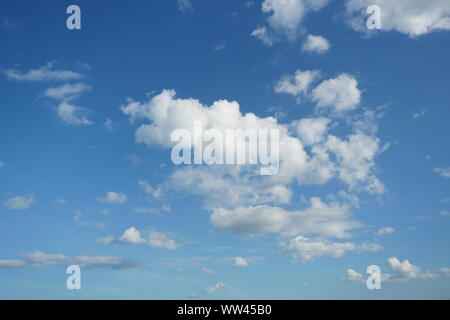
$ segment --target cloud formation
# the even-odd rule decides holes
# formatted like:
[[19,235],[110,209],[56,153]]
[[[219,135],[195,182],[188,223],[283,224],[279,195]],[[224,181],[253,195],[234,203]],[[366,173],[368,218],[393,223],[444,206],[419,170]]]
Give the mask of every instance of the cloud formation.
[[446,0],[397,0],[393,1],[389,0],[346,0],[346,9],[349,16],[349,22],[355,30],[362,31],[366,31],[366,21],[368,16],[365,9],[371,5],[376,5],[380,7],[382,19],[382,31],[396,31],[407,35],[411,37],[418,37],[433,32],[450,30],[450,2]]
[[313,11],[317,11],[323,8],[328,2],[328,0],[264,0],[261,6],[262,12],[268,15],[267,22],[274,31],[286,37],[291,41],[294,41],[301,29],[301,23],[306,13]]
[[14,69],[5,70],[5,74],[9,80],[24,81],[58,81],[77,80],[83,77],[83,75],[74,71],[53,69],[53,64],[49,62],[45,65],[41,67],[36,69],[32,69],[28,71],[24,72]]
[[122,259],[118,257],[110,256],[95,256],[83,255],[71,257],[63,254],[49,254],[39,251],[32,252],[23,254],[23,260],[0,260],[0,268],[11,268],[34,267],[40,267],[52,265],[61,265],[65,266],[72,265],[77,265],[83,268],[89,269],[94,268],[107,268],[115,270],[133,268],[140,266],[140,264],[136,262]]
[[28,196],[18,196],[8,199],[4,204],[8,209],[13,210],[25,210],[30,208],[32,204],[36,201],[36,199],[33,194]]
[[326,53],[329,50],[331,45],[327,39],[321,36],[312,35],[308,35],[302,47],[302,51],[311,53],[322,54]]
[[182,245],[169,237],[171,236],[167,233],[158,232],[153,230],[146,232],[147,236],[143,237],[138,229],[134,227],[130,227],[124,231],[122,235],[119,237],[108,236],[97,240],[98,243],[106,245],[114,243],[137,244],[145,244],[151,247],[156,248],[162,248],[170,250],[174,250]]

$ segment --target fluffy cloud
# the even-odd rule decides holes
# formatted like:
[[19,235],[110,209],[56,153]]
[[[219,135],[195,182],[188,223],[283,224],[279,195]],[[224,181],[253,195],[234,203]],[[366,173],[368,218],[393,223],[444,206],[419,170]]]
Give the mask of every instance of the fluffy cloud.
[[358,82],[353,76],[344,73],[339,75],[335,78],[329,79],[322,82],[309,93],[309,89],[312,83],[320,77],[320,72],[316,70],[308,71],[297,70],[294,75],[284,75],[275,87],[275,92],[280,93],[290,94],[297,97],[297,99],[301,96],[305,97],[317,103],[316,107],[319,109],[324,108],[330,108],[336,113],[356,109],[360,103],[361,97],[361,92],[358,87]]
[[289,40],[293,41],[297,36],[300,29],[302,20],[307,12],[312,11],[317,11],[324,7],[328,2],[328,0],[264,0],[260,9],[265,13],[269,15],[267,20],[270,26],[277,32],[286,36]]
[[311,207],[305,210],[290,211],[277,207],[267,206],[245,207],[240,207],[230,210],[220,208],[215,210],[210,218],[212,225],[221,229],[228,229],[249,234],[256,234],[277,233],[287,237],[294,236],[298,234],[316,234],[322,236],[329,237],[344,238],[349,237],[348,231],[360,227],[359,223],[349,219],[350,214],[348,206],[335,203],[328,205],[324,203],[318,198],[311,198]]
[[[299,184],[323,184],[336,176],[353,188],[365,184],[365,188],[374,193],[383,193],[382,184],[373,176],[374,158],[380,152],[378,138],[361,133],[350,135],[347,141],[329,134],[325,142],[311,149],[310,156],[304,149],[302,142],[298,139],[289,135],[288,125],[280,125],[273,117],[261,118],[251,113],[243,115],[240,111],[238,102],[216,101],[210,107],[202,105],[197,99],[176,99],[174,90],[166,90],[143,103],[130,100],[121,109],[134,122],[140,119],[149,120],[150,124],[142,124],[136,131],[135,136],[136,142],[169,148],[175,144],[170,141],[171,132],[182,127],[194,133],[193,127],[195,121],[201,121],[204,130],[213,129],[223,130],[237,128],[244,129],[277,129],[280,133],[280,164],[278,174],[269,178],[254,177],[256,170],[245,170],[238,168],[210,168],[196,177],[200,170],[189,168],[183,168],[175,172],[172,181],[183,186],[179,188],[197,194],[205,192],[211,194],[210,190],[201,187],[219,185],[224,186],[231,185],[236,186],[237,191],[221,188],[230,194],[229,198],[221,192],[221,196],[234,203],[244,199],[253,204],[272,202],[280,196],[284,202],[289,194],[285,185],[296,179]],[[355,103],[344,93],[352,90],[343,85],[343,93],[326,82],[316,87],[316,95],[322,104],[337,102],[336,108],[350,107],[348,102]],[[258,185],[248,179],[252,178],[266,181]],[[245,144],[245,140],[238,140],[238,144]],[[340,84],[340,79],[344,76],[335,81]],[[207,179],[216,181],[210,183]],[[357,94],[359,102],[359,89]],[[337,164],[333,159],[338,159]],[[196,187],[192,189],[194,182]]]
[[5,71],[6,76],[11,80],[22,81],[45,81],[52,80],[56,81],[75,80],[79,79],[83,77],[83,75],[79,73],[67,70],[55,70],[52,63],[48,63],[48,64],[37,69],[32,69],[26,72],[22,72],[14,69],[12,69]]
[[68,83],[61,86],[49,88],[44,92],[44,96],[57,100],[64,101],[70,101],[75,99],[83,92],[90,90],[92,88],[82,82],[72,84]]
[[412,264],[407,260],[400,262],[396,257],[392,257],[388,259],[388,263],[391,269],[399,273],[401,277],[407,280],[414,279],[427,279],[436,278],[437,276],[436,274],[429,272],[422,272],[420,267],[416,266]]
[[309,238],[302,236],[298,236],[291,239],[287,242],[283,242],[279,245],[283,251],[291,252],[293,257],[293,262],[299,260],[302,262],[307,262],[317,258],[326,257],[338,258],[341,257],[350,251],[371,251],[375,252],[383,249],[380,245],[373,243],[356,244],[349,242],[333,242],[329,240],[321,238]]
[[[429,271],[423,272],[420,267],[412,264],[407,260],[404,260],[402,263],[397,257],[392,257],[387,260],[390,269],[396,273],[394,274],[389,274],[381,273],[381,282],[402,282],[421,279],[423,280],[436,278],[440,276],[450,276],[450,268],[440,268],[434,273]],[[352,269],[347,269],[347,275],[342,279],[349,281],[359,283],[365,283],[365,280],[363,274],[357,272]]]
[[376,232],[375,231],[375,235],[381,235],[390,234],[395,232],[395,229],[391,227],[384,227],[380,229]]
[[[359,273],[356,271],[352,269],[347,269],[346,274],[347,275],[341,278],[346,281],[353,282],[361,284],[366,284],[366,280],[363,274]],[[388,282],[398,281],[398,279],[394,280],[392,275],[383,273],[380,274],[380,279],[382,283],[390,281]]]
[[241,257],[236,257],[235,256],[233,265],[239,267],[247,267],[249,264],[245,258]]
[[92,110],[64,102],[57,106],[57,115],[65,124],[70,125],[80,126],[85,125],[91,125],[94,123],[88,118],[92,114]]
[[296,127],[297,133],[301,141],[306,145],[311,145],[319,143],[324,141],[328,130],[328,125],[332,120],[325,118],[321,117],[319,118],[306,118],[302,119],[295,123]]
[[355,109],[360,102],[361,97],[361,93],[358,87],[358,83],[356,79],[350,75],[344,73],[335,78],[324,81],[312,91],[312,99],[317,102],[317,108],[329,107],[333,108],[337,112]]
[[124,243],[135,244],[139,244],[145,242],[145,241],[141,236],[140,232],[134,227],[130,227],[130,228],[126,230],[118,240],[119,241]]
[[302,47],[302,51],[307,52],[313,53],[322,54],[326,53],[330,48],[330,44],[328,40],[322,36],[308,35],[308,36],[304,43]]
[[211,294],[216,292],[220,289],[226,286],[225,283],[221,282],[219,282],[215,284],[211,287],[205,289],[205,293],[207,294]]
[[13,210],[23,210],[27,209],[31,207],[32,203],[36,201],[36,198],[32,195],[28,196],[18,196],[11,198],[4,203],[4,204],[8,209]]
[[294,75],[287,75],[283,76],[281,80],[276,84],[275,88],[275,92],[280,93],[290,94],[297,97],[301,95],[306,96],[308,95],[310,86],[315,80],[319,78],[320,72],[316,70],[311,71],[307,71],[297,70]]
[[450,178],[450,167],[445,167],[447,168],[434,168],[433,171],[437,173],[443,177],[446,178]]
[[378,5],[381,9],[381,14],[382,30],[387,31],[394,30],[408,35],[412,37],[418,36],[441,30],[450,30],[450,2],[446,0],[398,0],[394,1],[388,0],[347,0],[346,4],[346,8],[349,15],[349,22],[355,29],[361,31],[366,30],[366,21],[368,16],[365,12],[367,7],[371,5]]
[[6,166],[6,164],[4,162],[0,161],[0,168],[2,168]]
[[110,256],[91,256],[85,255],[70,257],[63,254],[49,254],[38,251],[23,254],[23,260],[0,260],[0,268],[38,267],[53,265],[71,265],[73,264],[78,265],[82,268],[109,268],[114,270],[119,269],[133,268],[140,265],[136,262],[124,260],[118,257]]
[[110,191],[109,193],[108,191],[104,197],[100,197],[99,196],[98,201],[111,204],[115,203],[120,204],[122,204],[126,202],[127,201],[127,197],[126,195],[122,193],[112,192]]
[[142,236],[140,231],[134,227],[131,227],[124,231],[124,232],[120,237],[116,238],[112,236],[108,236],[97,240],[98,243],[106,245],[114,243],[140,244],[146,244],[151,247],[156,248],[163,248],[173,250],[181,246],[178,242],[170,238],[170,234],[159,232],[152,230],[148,232],[146,237]]
[[130,117],[130,121],[134,122],[139,119],[149,120],[153,123],[141,125],[136,132],[135,136],[136,142],[151,145],[160,145],[166,147],[170,147],[174,145],[170,140],[170,135],[174,130],[182,128],[193,131],[194,121],[201,121],[204,130],[215,128],[220,130],[236,128],[241,128],[245,130],[250,128],[255,129],[264,128],[273,129],[280,128],[276,123],[275,119],[271,117],[265,118],[259,118],[251,113],[241,115],[238,102],[229,102],[225,100],[216,101],[210,107],[202,105],[198,100],[192,99],[176,99],[174,90],[163,90],[160,94],[153,97],[150,101],[142,103],[129,99],[127,105],[121,107],[122,112]]
[[[169,179],[158,187],[152,186],[147,182],[141,180],[140,185],[151,195],[180,193],[202,197],[206,210],[211,211],[210,222],[218,229],[226,229],[249,234],[274,234],[284,237],[306,236],[312,234],[326,241],[331,237],[339,238],[350,237],[350,231],[361,225],[351,219],[349,205],[336,202],[326,204],[318,198],[312,199],[310,208],[299,210],[285,210],[281,205],[289,204],[293,194],[292,189],[294,185],[322,185],[335,178],[349,187],[350,192],[384,193],[386,189],[376,175],[375,158],[382,151],[379,140],[376,136],[377,129],[375,112],[366,111],[360,116],[347,116],[351,131],[345,135],[335,136],[329,132],[334,126],[330,124],[333,120],[332,113],[329,118],[322,117],[301,119],[288,124],[281,124],[272,117],[261,118],[252,113],[242,114],[238,103],[224,100],[214,101],[211,106],[203,105],[199,100],[177,98],[174,90],[165,90],[143,102],[130,99],[121,108],[122,112],[129,117],[131,123],[144,122],[139,124],[135,134],[135,142],[169,149],[175,144],[168,139],[174,130],[182,128],[189,130],[194,136],[193,123],[199,120],[203,125],[203,130],[214,129],[222,130],[238,128],[243,129],[278,129],[280,133],[280,164],[278,174],[271,176],[260,176],[257,169],[250,166],[180,166],[171,173]],[[347,93],[356,90],[359,102],[359,91],[356,80],[346,75],[342,75],[330,83],[326,81],[319,85],[316,96],[337,109],[350,109]],[[286,84],[280,86],[294,94],[308,93],[308,86],[293,75],[290,83],[292,87],[288,90]],[[345,252],[368,250],[368,246],[349,243],[338,243],[334,245]],[[327,94],[334,97],[324,99]],[[350,85],[345,81],[350,78]]]

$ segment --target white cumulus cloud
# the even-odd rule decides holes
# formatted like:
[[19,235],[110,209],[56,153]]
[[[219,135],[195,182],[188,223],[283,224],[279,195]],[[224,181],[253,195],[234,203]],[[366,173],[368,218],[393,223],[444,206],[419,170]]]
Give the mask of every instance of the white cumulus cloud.
[[322,54],[326,53],[330,48],[330,45],[329,41],[325,38],[321,36],[312,35],[308,35],[302,47],[302,51],[313,53]]
[[337,112],[355,109],[360,102],[361,97],[361,93],[358,87],[358,83],[356,79],[350,75],[344,73],[335,78],[327,80],[323,82],[313,90],[312,95],[313,100],[317,102],[317,108],[329,107],[333,108]]
[[389,31],[393,30],[407,35],[411,37],[415,37],[438,31],[443,31],[450,30],[450,2],[446,0],[397,0],[393,1],[389,0],[346,0],[346,8],[349,15],[349,22],[355,30],[362,31],[367,30],[366,25],[366,21],[368,16],[365,9],[371,5],[376,5],[380,7],[381,11],[381,15],[382,31]]
[[239,267],[247,267],[249,264],[245,258],[243,257],[236,257],[235,256],[233,265]]
[[53,69],[53,63],[47,63],[46,65],[36,69],[32,69],[28,71],[24,72],[14,69],[6,70],[5,73],[8,79],[12,80],[21,81],[47,81],[52,80],[57,81],[76,80],[82,78],[83,76],[82,74],[68,70],[61,70]]

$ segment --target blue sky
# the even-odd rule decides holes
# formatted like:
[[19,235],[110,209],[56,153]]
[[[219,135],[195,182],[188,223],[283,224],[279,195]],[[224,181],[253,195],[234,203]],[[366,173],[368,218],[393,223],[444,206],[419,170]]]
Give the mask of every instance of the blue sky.
[[[0,4],[0,203],[0,298],[47,299],[385,299],[449,298],[450,155],[449,150],[450,53],[449,34],[450,6],[447,1],[387,0],[310,1],[306,0],[224,1],[76,1],[81,10],[81,30],[66,29],[66,9],[72,1],[17,1]],[[200,116],[210,127],[247,126],[250,112],[256,123],[283,131],[279,174],[265,178],[236,166],[176,166],[171,161],[170,133],[172,129],[188,127]],[[73,263],[82,266],[82,290],[66,290],[66,268]],[[365,283],[367,266],[379,265],[383,275],[382,290],[367,290]],[[381,8],[382,30],[367,30],[365,8],[373,3]]]

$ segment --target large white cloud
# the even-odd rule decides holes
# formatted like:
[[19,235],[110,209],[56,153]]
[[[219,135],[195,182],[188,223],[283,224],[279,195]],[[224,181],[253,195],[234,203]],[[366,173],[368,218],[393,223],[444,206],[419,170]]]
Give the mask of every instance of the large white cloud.
[[346,5],[351,25],[357,30],[366,30],[366,21],[368,16],[365,9],[371,5],[378,5],[381,10],[381,16],[382,30],[388,31],[393,30],[412,36],[420,36],[432,32],[442,30],[450,30],[450,1],[446,0],[374,0],[347,0]]
[[[429,271],[423,272],[421,268],[409,262],[409,260],[400,261],[397,257],[392,257],[387,260],[389,268],[395,273],[393,274],[385,273],[381,273],[381,282],[402,282],[421,279],[424,280],[429,279],[433,279],[437,278],[441,276],[449,276],[450,268],[439,268],[434,272]],[[354,282],[362,284],[367,282],[364,280],[364,275],[352,269],[347,269],[347,275],[343,277],[343,280]]]
[[57,87],[53,87],[49,88],[44,91],[44,96],[57,100],[64,101],[70,101],[75,99],[83,92],[87,91],[91,89],[91,87],[83,83],[80,82],[76,83],[67,83]]
[[147,236],[143,237],[140,231],[134,227],[129,227],[131,228],[126,229],[120,237],[106,236],[108,237],[99,238],[97,241],[98,243],[106,245],[113,243],[140,244],[145,244],[151,247],[156,248],[162,248],[166,249],[173,250],[181,246],[182,245],[175,240],[170,238],[170,234],[166,233],[160,232],[153,230],[146,232]]
[[316,70],[308,71],[297,70],[294,75],[286,75],[282,77],[280,81],[276,84],[275,88],[275,92],[280,93],[284,93],[299,97],[300,95],[307,96],[309,93],[309,89],[312,83],[319,78],[320,72]]
[[[305,142],[289,134],[289,125],[279,124],[273,117],[261,118],[252,113],[242,114],[238,103],[221,100],[215,102],[210,106],[205,106],[197,100],[175,98],[174,90],[165,90],[145,102],[130,101],[120,109],[134,122],[141,119],[151,122],[139,126],[135,134],[136,142],[169,148],[175,144],[170,141],[170,136],[173,131],[180,128],[188,129],[194,135],[194,121],[201,121],[204,130],[213,129],[223,130],[239,128],[244,130],[251,129],[278,129],[280,133],[280,164],[278,173],[274,176],[265,178],[255,177],[254,172],[237,168],[212,168],[198,177],[191,176],[195,173],[192,168],[179,169],[185,171],[174,173],[174,179],[186,190],[190,190],[189,184],[195,182],[199,189],[189,191],[199,194],[203,188],[200,183],[215,186],[202,177],[208,178],[223,186],[234,185],[241,191],[225,191],[224,199],[227,193],[233,193],[236,199],[268,199],[268,201],[247,201],[252,204],[270,202],[283,193],[279,201],[284,201],[288,193],[285,186],[295,179],[300,184],[323,184],[335,176],[353,188],[363,185],[380,194],[383,190],[381,183],[373,176],[374,158],[380,152],[378,138],[361,133],[349,135],[347,141],[329,134],[322,144],[313,146],[309,155],[304,149],[304,145],[323,138],[325,128],[318,128],[313,138],[304,136]],[[350,88],[344,85],[329,89],[333,98],[323,98],[322,93],[326,94],[327,88],[318,91],[317,96],[331,105],[335,99],[336,108],[351,107],[355,101],[344,94],[354,89],[351,83]],[[265,180],[259,185],[255,185],[250,178]],[[325,121],[319,117],[316,122],[322,122],[321,127]],[[253,190],[250,194],[244,190]],[[243,139],[239,144],[246,144]],[[338,91],[343,87],[343,92]],[[359,90],[357,94],[359,102]]]
[[357,108],[361,100],[361,92],[358,87],[358,81],[351,75],[345,73],[341,74],[334,78],[326,80],[322,82],[310,92],[310,88],[313,82],[320,78],[321,73],[317,70],[306,71],[302,70],[297,70],[294,75],[284,75],[277,83],[275,87],[275,92],[289,94],[297,97],[297,102],[300,102],[300,97],[304,97],[317,103],[315,108],[320,109],[329,108],[336,114],[355,109]]
[[311,145],[319,143],[324,141],[328,130],[328,126],[331,120],[323,117],[317,118],[305,118],[300,120],[296,123],[296,127],[297,133],[301,141],[306,145]]
[[239,267],[247,267],[249,264],[247,260],[243,257],[242,257],[239,256],[234,258],[234,262],[233,265]]
[[[194,135],[193,123],[201,120],[204,129],[278,129],[280,133],[280,164],[278,174],[271,176],[260,176],[257,170],[250,166],[229,166],[225,165],[199,166],[181,166],[175,169],[164,183],[157,187],[143,181],[141,185],[150,195],[181,193],[198,196],[202,199],[206,209],[211,212],[211,224],[219,229],[227,229],[248,234],[273,234],[283,237],[290,237],[314,235],[324,241],[334,242],[327,239],[351,237],[350,231],[362,225],[350,218],[350,204],[335,202],[327,204],[315,197],[311,202],[311,207],[303,210],[286,210],[282,206],[291,203],[294,185],[322,185],[333,179],[337,179],[349,188],[350,192],[367,192],[381,195],[386,189],[376,175],[375,157],[382,151],[379,140],[376,136],[377,127],[374,123],[377,119],[373,112],[364,111],[362,115],[346,117],[349,130],[338,136],[330,132],[340,118],[333,118],[334,112],[329,113],[329,117],[315,116],[283,124],[271,117],[262,118],[252,113],[243,114],[238,103],[224,100],[215,101],[209,107],[194,98],[185,99],[177,98],[174,90],[165,90],[143,102],[128,99],[127,104],[121,107],[122,112],[128,116],[132,124],[139,123],[135,135],[135,141],[153,147],[171,148],[174,144],[169,139],[174,130],[182,128],[189,130]],[[334,88],[326,88],[334,94],[332,99],[327,100],[331,108],[349,109],[354,108],[355,101],[345,102],[346,94],[354,89],[358,91],[356,79],[348,85],[338,85]],[[374,249],[365,245],[344,242],[335,244],[345,252]],[[297,93],[308,96],[308,85],[301,84],[292,77],[292,83],[291,94]],[[354,195],[347,193],[346,201],[353,204]]]
[[388,263],[391,269],[399,273],[403,278],[408,279],[428,279],[437,277],[437,275],[433,273],[429,272],[422,272],[421,268],[412,264],[408,260],[400,261],[397,257],[392,257],[388,259]]

